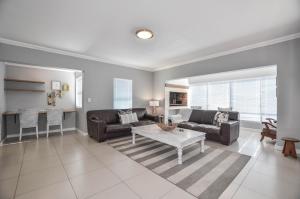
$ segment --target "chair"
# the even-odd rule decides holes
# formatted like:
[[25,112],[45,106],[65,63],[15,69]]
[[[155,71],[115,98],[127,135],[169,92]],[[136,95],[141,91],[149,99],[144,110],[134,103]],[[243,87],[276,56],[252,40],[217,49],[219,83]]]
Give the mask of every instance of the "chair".
[[38,117],[39,113],[38,110],[32,109],[21,109],[20,111],[19,109],[20,121],[20,126],[19,141],[23,140],[22,139],[23,128],[35,128],[36,130],[36,134],[37,140],[39,136],[38,133]]
[[62,124],[63,110],[61,109],[48,109],[47,112],[47,138],[49,135],[49,127],[52,126],[60,126],[60,131],[63,136]]
[[270,137],[272,139],[276,139],[277,131],[277,120],[276,120],[272,118],[266,118],[267,121],[261,123],[264,125],[263,131],[262,129],[261,136],[262,136],[260,141],[263,141],[264,137]]

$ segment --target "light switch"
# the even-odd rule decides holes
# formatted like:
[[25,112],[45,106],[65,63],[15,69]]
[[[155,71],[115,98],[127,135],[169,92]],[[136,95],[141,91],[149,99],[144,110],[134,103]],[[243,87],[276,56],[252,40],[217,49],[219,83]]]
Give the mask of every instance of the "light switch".
[[88,103],[91,103],[92,102],[92,98],[88,98]]

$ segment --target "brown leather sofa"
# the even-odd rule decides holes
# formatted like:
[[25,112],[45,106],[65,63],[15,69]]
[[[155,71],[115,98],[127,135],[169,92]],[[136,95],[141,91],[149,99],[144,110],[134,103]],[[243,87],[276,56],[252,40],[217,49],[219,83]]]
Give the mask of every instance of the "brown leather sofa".
[[206,139],[216,141],[221,143],[225,145],[229,145],[231,144],[238,139],[239,135],[240,124],[239,119],[239,113],[237,112],[230,111],[229,114],[229,121],[221,124],[220,128],[214,124],[214,117],[217,112],[216,110],[193,110],[189,119],[190,120],[186,122],[182,122],[178,124],[178,127],[183,128],[204,132],[206,133]]
[[[147,114],[146,108],[133,108],[131,111],[137,113],[138,119],[140,121],[129,124],[121,124],[119,118],[118,114],[119,110],[112,109],[106,110],[93,110],[87,112],[87,122],[88,132],[89,136],[95,139],[100,142],[102,142],[110,138],[129,135],[131,134],[131,126],[141,126],[146,125],[153,124],[159,121],[159,117]],[[123,112],[127,110],[122,109]]]

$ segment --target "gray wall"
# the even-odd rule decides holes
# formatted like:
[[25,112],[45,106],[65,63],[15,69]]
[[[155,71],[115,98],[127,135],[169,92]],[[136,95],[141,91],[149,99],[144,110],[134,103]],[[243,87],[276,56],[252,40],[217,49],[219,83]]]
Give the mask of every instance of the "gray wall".
[[[46,70],[42,69],[21,67],[11,66],[6,66],[6,73],[4,77],[14,79],[20,79],[38,81],[42,81],[46,83],[43,85],[41,85],[47,92],[24,92],[6,91],[6,107],[7,111],[14,111],[21,108],[37,108],[41,109],[50,108],[54,106],[47,106],[47,93],[52,92],[51,85],[51,81],[54,80],[69,84],[70,90],[64,94],[61,98],[57,97],[56,100],[56,108],[65,108],[63,109],[75,108],[75,73],[73,72],[62,71],[52,70]],[[11,84],[13,82],[7,82],[7,84]],[[33,86],[31,84],[27,86]]]
[[[120,78],[133,79],[133,105],[136,107],[146,107],[148,100],[152,98],[152,91],[153,73],[145,71],[110,64],[87,60],[51,53],[3,44],[1,42],[0,47],[0,61],[16,62],[18,63],[35,65],[49,67],[67,68],[72,69],[83,70],[84,77],[83,88],[84,92],[83,109],[78,111],[79,122],[77,123],[77,127],[86,132],[86,111],[97,109],[108,109],[113,107],[113,78],[117,77]],[[92,98],[92,102],[88,104],[87,98]]]
[[4,84],[5,70],[5,66],[4,64],[0,62],[0,141],[2,140],[3,136],[2,132],[3,130],[2,113],[6,111],[5,97],[4,88]]
[[224,56],[207,60],[189,64],[156,72],[154,74],[154,98],[161,99],[163,104],[164,92],[164,81],[178,78],[189,77],[199,75],[215,73],[241,69],[245,69],[255,67],[273,65],[277,65],[278,74],[277,77],[278,122],[278,137],[288,136],[295,137],[300,139],[300,134],[299,115],[300,109],[299,105],[300,99],[300,39],[298,39],[289,41],[265,47],[250,50],[234,54]]

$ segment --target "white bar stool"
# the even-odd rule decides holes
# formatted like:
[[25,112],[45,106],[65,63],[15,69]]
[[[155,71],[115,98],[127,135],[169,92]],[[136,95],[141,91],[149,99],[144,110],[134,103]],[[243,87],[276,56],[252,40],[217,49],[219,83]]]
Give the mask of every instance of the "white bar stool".
[[63,135],[62,124],[63,113],[63,109],[47,109],[47,138],[49,135],[49,127],[52,126],[58,126],[56,125],[60,126],[60,131],[62,136]]
[[22,140],[23,128],[35,128],[36,130],[36,134],[37,140],[39,136],[38,133],[38,119],[39,111],[34,109],[22,109],[20,111],[19,109],[20,125],[19,141],[21,141]]

